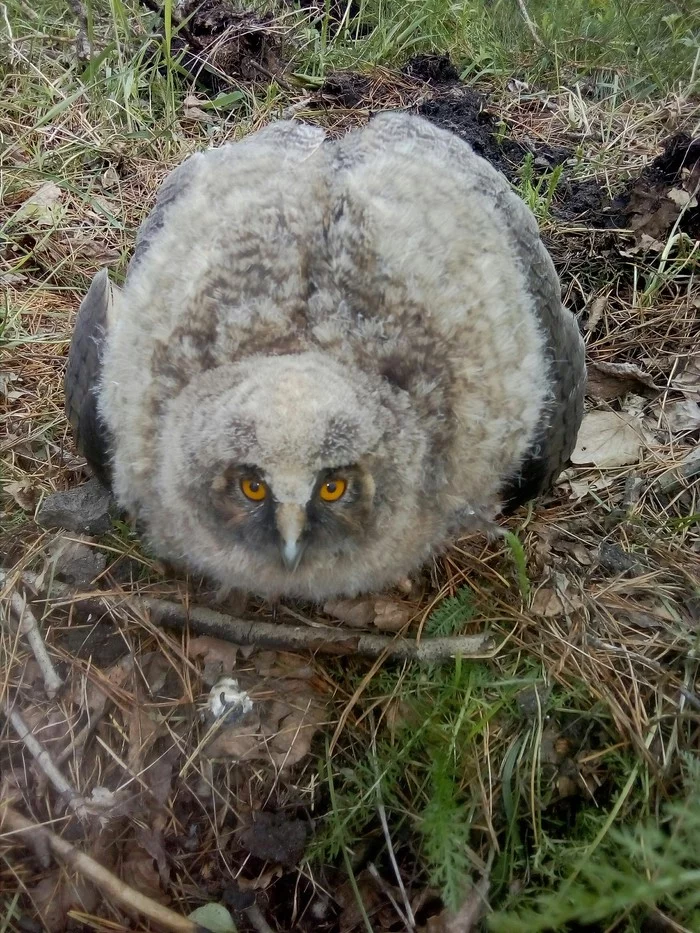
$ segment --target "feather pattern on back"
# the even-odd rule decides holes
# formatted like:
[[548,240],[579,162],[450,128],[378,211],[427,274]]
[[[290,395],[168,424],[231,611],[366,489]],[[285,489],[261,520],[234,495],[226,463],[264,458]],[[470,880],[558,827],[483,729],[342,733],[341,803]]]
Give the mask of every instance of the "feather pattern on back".
[[[581,419],[584,378],[583,346],[574,318],[562,307],[558,279],[531,214],[501,176],[459,139],[417,117],[385,113],[337,142],[325,142],[322,130],[287,121],[275,124],[239,142],[192,156],[168,177],[141,232],[104,347],[99,378],[99,412],[109,440],[112,484],[119,503],[140,517],[155,550],[230,585],[270,596],[295,595],[316,599],[379,589],[415,569],[458,533],[488,524],[504,506],[510,508],[547,487],[570,454]],[[250,475],[268,497],[254,503],[240,495]],[[345,489],[337,504],[323,501],[325,484]],[[72,369],[70,398],[82,390]]]

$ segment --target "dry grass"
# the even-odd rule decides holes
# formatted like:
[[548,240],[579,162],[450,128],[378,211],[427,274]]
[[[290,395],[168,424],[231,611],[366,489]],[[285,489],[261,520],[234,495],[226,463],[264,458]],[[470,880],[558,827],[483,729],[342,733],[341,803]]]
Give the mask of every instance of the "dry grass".
[[[335,929],[341,907],[347,930],[363,928],[362,909],[350,924],[353,885],[365,912],[378,906],[369,928],[402,929],[385,891],[404,903],[390,869],[372,901],[362,855],[382,838],[373,801],[358,814],[352,859],[325,860],[252,855],[241,835],[253,812],[264,809],[288,815],[291,825],[346,826],[335,792],[357,771],[379,738],[391,746],[408,715],[404,705],[424,688],[409,669],[382,671],[382,664],[246,652],[163,631],[127,607],[86,618],[77,600],[35,602],[47,647],[65,683],[57,699],[44,696],[40,670],[8,607],[24,569],[52,573],[47,549],[53,537],[32,520],[44,496],[82,481],[85,467],[74,451],[63,413],[62,373],[74,314],[90,276],[106,263],[121,274],[136,230],[167,170],[195,148],[241,135],[286,111],[318,122],[336,135],[380,108],[416,107],[434,93],[428,85],[380,68],[368,73],[361,100],[349,107],[325,90],[251,94],[243,111],[193,117],[177,95],[162,97],[150,126],[141,95],[126,107],[117,95],[80,89],[72,67],[38,55],[44,24],[14,35],[0,127],[8,146],[3,157],[0,274],[5,294],[0,349],[3,563],[2,704],[19,713],[90,813],[82,824],[69,817],[62,799],[4,717],[0,742],[3,800],[76,843],[133,888],[185,915],[207,899],[245,906],[252,890],[274,929]],[[556,209],[541,222],[563,282],[566,302],[579,313],[591,360],[638,364],[660,388],[631,400],[645,428],[639,463],[612,469],[572,468],[552,495],[508,523],[524,545],[531,591],[525,599],[508,546],[472,537],[458,542],[403,601],[416,628],[444,598],[471,587],[476,613],[459,631],[476,633],[486,625],[507,640],[500,654],[482,667],[490,677],[480,696],[482,720],[464,754],[469,766],[453,783],[471,808],[469,864],[477,876],[504,849],[503,792],[515,760],[524,789],[521,819],[536,858],[512,863],[499,904],[517,904],[516,882],[524,890],[548,858],[543,818],[570,798],[578,812],[612,813],[610,823],[652,814],[678,789],[682,753],[698,748],[697,641],[700,575],[697,482],[679,477],[669,493],[657,480],[674,474],[697,441],[697,430],[678,430],[665,414],[682,396],[698,399],[699,387],[679,379],[698,358],[697,255],[634,251],[634,234],[557,216]],[[654,103],[584,98],[579,89],[537,92],[491,85],[490,107],[508,124],[512,138],[575,150],[564,179],[616,191],[661,152],[663,138],[680,131],[698,133],[700,109],[676,95]],[[126,911],[66,867],[54,867],[40,838],[21,840],[17,834],[4,837],[0,854],[0,900],[6,906],[2,929],[20,930],[19,916],[42,916],[45,928],[107,930],[135,928]],[[148,593],[186,601],[209,598],[205,583],[175,577],[145,552],[127,525],[120,523],[94,544],[108,559],[95,585],[123,595]],[[414,912],[435,900],[405,827],[416,824],[415,803],[429,793],[407,762],[389,808],[391,829]],[[216,677],[233,669],[262,711],[255,726],[214,726],[224,743],[213,757],[211,722],[201,715]],[[555,692],[554,708],[538,698],[533,712],[504,716],[518,690],[534,682]],[[28,197],[50,182],[58,184],[47,208],[18,216]],[[595,398],[590,409],[629,411],[630,398]],[[321,615],[305,605],[287,611],[312,624]],[[268,608],[251,603],[246,611],[266,619]]]

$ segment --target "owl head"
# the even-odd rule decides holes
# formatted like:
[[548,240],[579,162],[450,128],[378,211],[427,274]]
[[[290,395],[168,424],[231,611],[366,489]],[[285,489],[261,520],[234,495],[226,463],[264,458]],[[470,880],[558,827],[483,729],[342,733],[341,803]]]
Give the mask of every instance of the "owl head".
[[206,372],[188,386],[165,415],[156,487],[164,501],[149,509],[149,522],[161,539],[168,538],[171,552],[219,579],[234,581],[253,572],[263,594],[291,593],[316,599],[336,590],[341,579],[350,581],[343,589],[353,592],[352,575],[366,581],[365,559],[375,540],[387,540],[400,503],[402,515],[419,485],[417,477],[424,448],[408,402],[382,379],[375,382],[323,354],[310,352],[286,356],[260,356]]

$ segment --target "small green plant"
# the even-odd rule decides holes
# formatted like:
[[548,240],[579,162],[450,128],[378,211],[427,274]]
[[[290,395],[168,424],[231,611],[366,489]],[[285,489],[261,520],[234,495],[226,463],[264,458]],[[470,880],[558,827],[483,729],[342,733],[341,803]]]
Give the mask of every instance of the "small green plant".
[[430,875],[430,883],[440,890],[445,903],[451,910],[457,910],[463,900],[470,880],[471,868],[469,857],[470,848],[471,820],[467,807],[458,800],[459,778],[455,773],[455,761],[448,756],[445,749],[437,749],[430,772],[431,790],[428,802],[421,815],[420,830],[423,840],[423,851]]
[[[603,922],[608,930],[624,917],[627,924],[642,919],[645,912],[666,911],[677,917],[687,929],[700,930],[700,855],[697,848],[697,839],[700,832],[700,761],[688,759],[685,798],[667,804],[663,828],[650,820],[632,828],[610,829],[604,844],[589,855],[585,854],[570,876],[553,890],[544,891],[536,896],[532,908],[515,912],[499,912],[490,917],[490,926],[494,933],[540,933],[551,930],[563,930],[573,923],[594,924]],[[625,924],[625,929],[638,928]]]
[[533,153],[527,153],[520,169],[520,182],[516,189],[519,194],[541,223],[550,217],[552,203],[555,193],[563,172],[563,164],[557,165],[550,171],[538,175],[535,171]]
[[527,560],[523,546],[517,535],[509,531],[505,531],[504,536],[509,548],[515,565],[520,593],[523,600],[526,601],[529,597],[531,586],[527,570]]
[[473,619],[475,613],[474,598],[472,590],[467,585],[459,588],[454,596],[445,598],[430,615],[426,623],[425,630],[427,635],[437,637],[446,637],[454,635]]

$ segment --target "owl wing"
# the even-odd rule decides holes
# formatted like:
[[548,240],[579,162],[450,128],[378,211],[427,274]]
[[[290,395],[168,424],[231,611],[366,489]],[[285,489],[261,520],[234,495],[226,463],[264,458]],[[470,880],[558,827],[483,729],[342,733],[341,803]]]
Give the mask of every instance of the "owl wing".
[[[100,382],[103,350],[116,312],[115,298],[119,290],[109,282],[107,270],[103,269],[96,274],[79,308],[70,345],[64,383],[67,415],[73,431],[76,445],[85,457],[93,471],[105,484],[109,484],[109,452],[110,440],[107,428],[98,413],[97,396]],[[281,161],[300,161],[313,154],[326,137],[322,130],[289,121],[280,121],[237,142],[190,156],[166,177],[157,194],[155,205],[139,229],[127,274],[127,279],[135,269],[147,268],[150,248],[167,222],[169,212],[174,204],[188,197],[195,197],[195,183],[200,172],[206,172],[210,181],[220,177],[222,185],[235,184],[235,174],[231,170],[242,156],[252,160],[272,150]],[[216,211],[216,203],[211,203],[212,214]]]
[[521,264],[544,341],[549,371],[550,399],[534,440],[516,474],[505,478],[501,493],[505,511],[510,511],[550,487],[572,453],[582,418],[586,375],[583,344],[575,318],[562,304],[559,280],[550,257],[541,240],[534,216],[512,189],[505,178],[458,137],[434,126],[426,120],[398,113],[385,113],[377,116],[360,132],[352,134],[340,141],[336,158],[341,165],[367,159],[394,147],[401,148],[409,158],[420,159],[428,146],[433,154],[437,154],[446,171],[458,174],[463,186],[489,198],[503,220],[510,237],[512,249]]
[[114,298],[113,289],[105,268],[95,275],[79,308],[70,345],[64,381],[65,395],[65,410],[72,429],[77,447],[85,457],[93,471],[105,485],[109,485],[108,445],[109,441],[105,427],[98,415],[96,394],[101,366],[101,358]]

